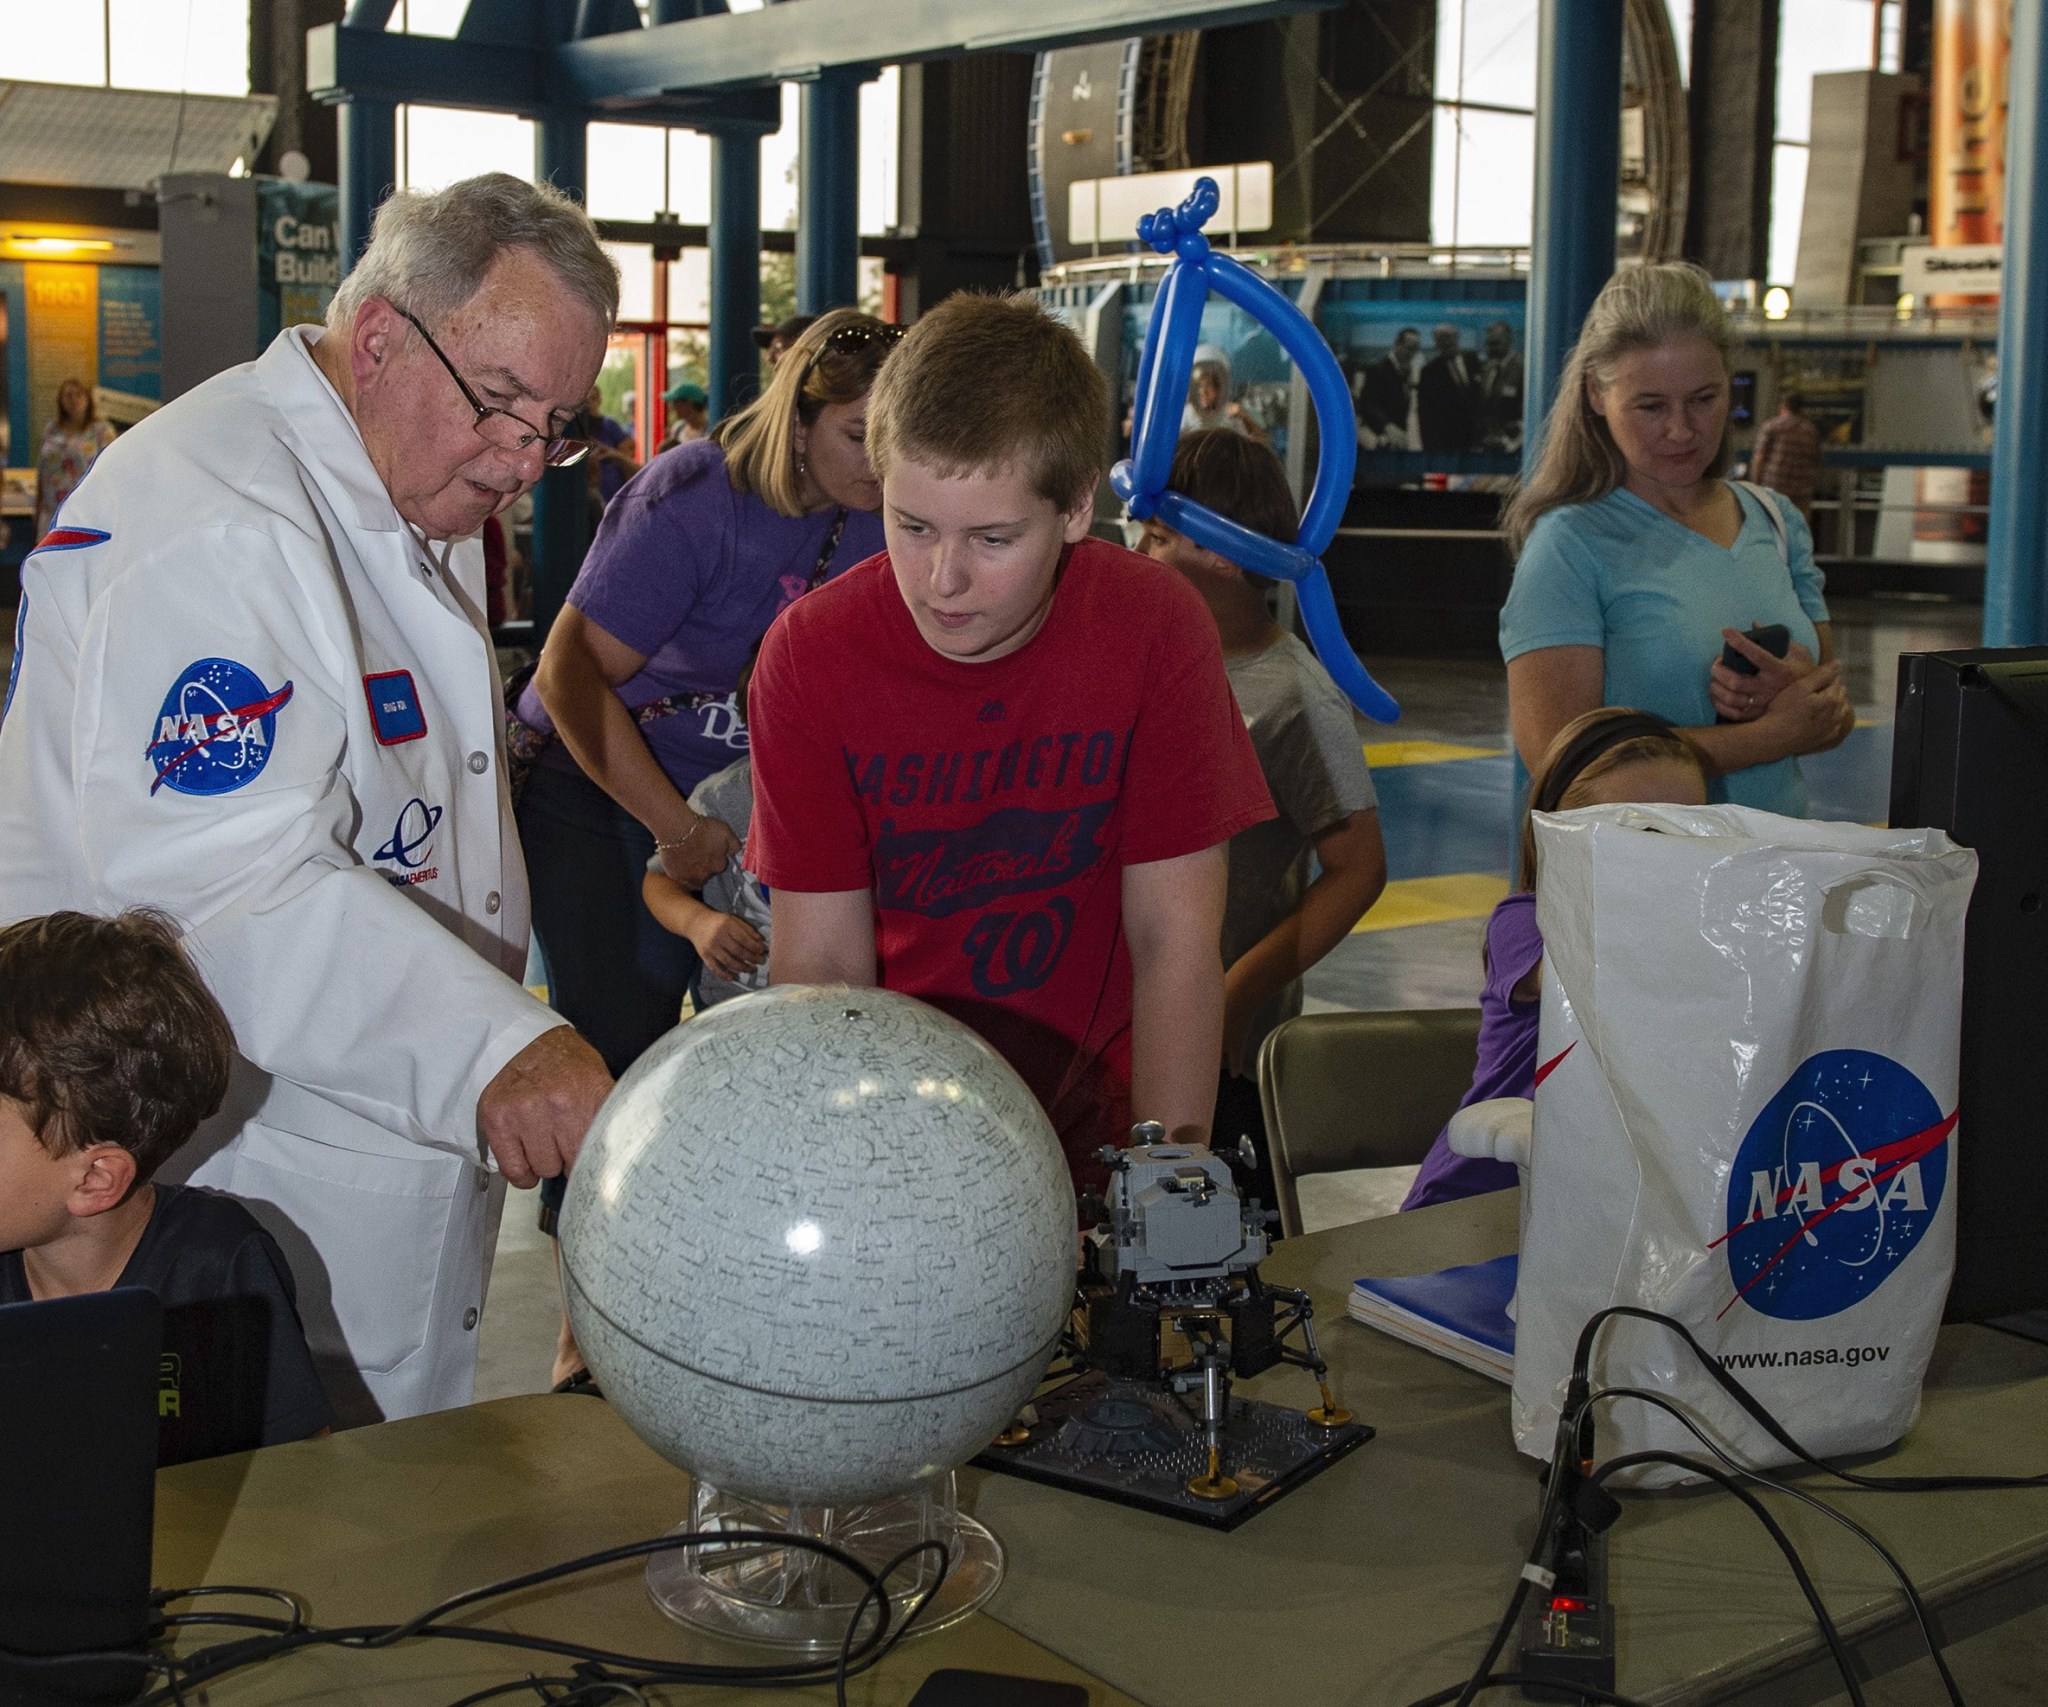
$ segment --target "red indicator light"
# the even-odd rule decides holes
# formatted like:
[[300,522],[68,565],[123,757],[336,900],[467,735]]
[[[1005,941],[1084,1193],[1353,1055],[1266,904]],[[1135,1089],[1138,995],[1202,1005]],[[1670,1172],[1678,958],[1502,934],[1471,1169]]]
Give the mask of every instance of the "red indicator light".
[[1584,1599],[1570,1596],[1553,1596],[1550,1603],[1552,1612],[1583,1612],[1590,1610],[1590,1602]]

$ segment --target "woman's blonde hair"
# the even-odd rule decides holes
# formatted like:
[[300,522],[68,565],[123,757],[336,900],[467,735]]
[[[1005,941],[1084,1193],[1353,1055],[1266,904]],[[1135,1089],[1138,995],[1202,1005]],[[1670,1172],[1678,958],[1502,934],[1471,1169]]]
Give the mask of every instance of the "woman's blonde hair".
[[[1705,270],[1690,262],[1634,265],[1613,275],[1596,299],[1561,375],[1533,470],[1508,506],[1502,521],[1512,555],[1519,556],[1538,519],[1553,508],[1599,500],[1623,484],[1628,470],[1603,418],[1590,407],[1589,386],[1611,384],[1615,364],[1626,354],[1689,336],[1703,338],[1718,351],[1725,369],[1734,340],[1729,320]],[[1723,440],[1706,475],[1718,478],[1729,465],[1730,449],[1724,425]]]
[[[1572,720],[1555,736],[1532,776],[1520,830],[1518,871],[1522,890],[1535,888],[1537,853],[1532,819],[1536,810],[1566,811],[1594,803],[1594,786],[1601,778],[1626,765],[1650,760],[1684,765],[1698,773],[1705,790],[1707,774],[1699,753],[1663,719],[1626,707],[1601,707]],[[1602,733],[1611,730],[1611,738],[1603,742]]]
[[808,427],[827,406],[854,403],[867,395],[894,340],[880,335],[831,343],[835,334],[856,326],[879,334],[884,323],[854,309],[836,309],[820,317],[779,357],[767,388],[749,404],[714,427],[710,436],[724,448],[727,475],[736,491],[757,496],[783,516],[803,515],[805,482],[795,450],[795,429],[800,420]]

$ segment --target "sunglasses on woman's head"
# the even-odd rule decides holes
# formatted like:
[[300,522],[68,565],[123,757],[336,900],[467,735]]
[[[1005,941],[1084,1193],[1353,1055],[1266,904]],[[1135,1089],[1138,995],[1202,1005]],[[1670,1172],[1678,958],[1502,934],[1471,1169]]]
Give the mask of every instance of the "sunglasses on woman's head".
[[809,379],[818,362],[828,350],[850,355],[858,353],[877,343],[881,344],[883,358],[905,335],[908,329],[900,324],[873,322],[843,325],[827,336],[805,364],[796,388],[799,398],[803,395]]

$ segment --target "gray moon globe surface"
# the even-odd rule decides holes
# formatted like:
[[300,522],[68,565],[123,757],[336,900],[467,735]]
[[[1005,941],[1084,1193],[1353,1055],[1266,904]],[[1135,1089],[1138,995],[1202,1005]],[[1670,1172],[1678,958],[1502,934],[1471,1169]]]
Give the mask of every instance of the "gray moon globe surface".
[[1076,1211],[1070,1177],[1052,1125],[1018,1075],[969,1028],[916,999],[883,990],[795,985],[730,999],[667,1034],[627,1072],[601,1110],[575,1165],[558,1227],[565,1297],[575,1336],[606,1396],[632,1429],[662,1456],[723,1490],[780,1504],[832,1505],[886,1496],[973,1456],[1007,1423],[1049,1364],[1074,1296]]

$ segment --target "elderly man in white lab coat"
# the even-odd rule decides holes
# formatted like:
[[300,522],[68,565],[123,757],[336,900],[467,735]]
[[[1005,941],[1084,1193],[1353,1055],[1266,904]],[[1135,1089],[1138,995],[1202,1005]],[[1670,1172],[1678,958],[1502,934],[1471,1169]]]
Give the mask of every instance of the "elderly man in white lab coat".
[[578,446],[564,435],[600,364],[617,305],[617,276],[583,213],[556,193],[493,174],[385,204],[368,250],[335,299],[326,328],[291,327],[254,363],[220,375],[151,416],[106,451],[29,559],[0,752],[0,918],[150,904],[171,913],[234,1026],[241,1056],[227,1106],[169,1169],[244,1199],[288,1253],[311,1346],[340,1417],[353,1422],[465,1404],[505,1180],[523,1188],[568,1166],[610,1082],[596,1053],[519,982],[528,941],[527,888],[503,774],[502,721],[476,532]]

